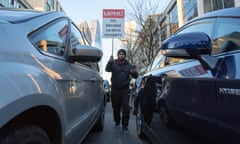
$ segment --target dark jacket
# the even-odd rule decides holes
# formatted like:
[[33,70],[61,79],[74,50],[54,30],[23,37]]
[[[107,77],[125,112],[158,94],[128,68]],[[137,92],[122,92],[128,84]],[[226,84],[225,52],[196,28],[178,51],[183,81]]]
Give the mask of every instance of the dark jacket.
[[129,83],[131,79],[131,77],[136,78],[137,78],[138,74],[137,70],[135,73],[131,73],[130,71],[133,66],[134,65],[130,64],[127,60],[125,60],[125,64],[123,68],[122,69],[118,63],[118,60],[114,60],[113,62],[109,61],[106,66],[106,69],[104,69],[108,72],[112,72],[111,82],[112,86],[113,87],[118,88],[122,89],[120,88],[125,88],[129,87]]

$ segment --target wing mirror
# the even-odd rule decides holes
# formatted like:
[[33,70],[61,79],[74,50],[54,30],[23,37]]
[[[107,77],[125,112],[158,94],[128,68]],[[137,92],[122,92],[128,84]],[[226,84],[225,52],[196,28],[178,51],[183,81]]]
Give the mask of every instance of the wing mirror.
[[189,58],[195,58],[199,56],[200,55],[206,54],[210,55],[211,53],[211,49],[212,43],[211,45],[211,40],[208,36],[208,35],[202,32],[193,32],[191,33],[187,33],[175,35],[169,38],[163,42],[162,47],[162,54],[166,56],[172,57]]
[[169,38],[163,42],[162,47],[162,54],[169,57],[174,57],[190,59],[198,59],[201,63],[205,69],[214,69],[217,63],[218,59],[214,57],[211,56],[211,52],[212,46],[211,40],[208,35],[202,32],[192,32],[190,33],[186,33],[175,35]]
[[96,62],[100,61],[103,55],[103,54],[102,50],[95,47],[84,45],[80,45],[82,46],[76,46],[76,47],[72,49],[72,53],[68,56],[69,61],[88,62]]

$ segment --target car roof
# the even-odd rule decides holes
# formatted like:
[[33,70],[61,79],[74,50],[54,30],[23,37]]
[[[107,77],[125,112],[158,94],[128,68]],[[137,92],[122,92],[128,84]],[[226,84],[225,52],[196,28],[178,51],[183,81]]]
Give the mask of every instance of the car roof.
[[233,8],[228,8],[214,11],[206,13],[205,14],[195,18],[191,21],[193,21],[197,19],[205,18],[214,17],[240,17],[240,12],[239,14],[240,10],[240,7],[231,7]]
[[178,33],[183,30],[185,26],[193,22],[203,19],[211,18],[224,17],[240,17],[240,7],[234,7],[230,8],[222,9],[206,13],[200,16],[193,18],[192,20],[188,21],[181,27],[176,31],[174,35]]
[[30,19],[44,15],[46,15],[52,13],[57,13],[56,11],[52,12],[44,12],[31,10],[25,9],[12,9],[0,8],[0,21],[2,21],[10,23],[18,23],[23,22]]

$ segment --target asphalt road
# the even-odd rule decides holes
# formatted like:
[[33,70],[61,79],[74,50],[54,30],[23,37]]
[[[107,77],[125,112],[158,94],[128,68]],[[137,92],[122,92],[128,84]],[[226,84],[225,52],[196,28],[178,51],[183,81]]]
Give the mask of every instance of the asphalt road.
[[151,127],[148,127],[147,129],[148,133],[147,133],[153,144],[216,144],[214,143],[205,137],[198,135],[200,134],[195,133],[187,128],[180,125],[176,125],[171,128],[166,128],[168,127],[164,126],[160,119],[159,115],[156,112],[153,117],[153,122],[151,123]]
[[82,144],[150,144],[150,142],[146,140],[142,140],[137,136],[136,131],[135,116],[131,113],[130,117],[129,126],[129,133],[123,133],[121,128],[114,127],[114,123],[112,114],[112,110],[111,103],[107,103],[105,114],[105,123],[104,130],[101,132],[95,132],[93,131],[89,133],[89,134],[83,142]]

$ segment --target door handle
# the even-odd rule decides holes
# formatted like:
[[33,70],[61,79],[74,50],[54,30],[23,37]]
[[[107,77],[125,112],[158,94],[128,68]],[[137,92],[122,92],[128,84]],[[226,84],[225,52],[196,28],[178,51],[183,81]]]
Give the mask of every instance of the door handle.
[[98,79],[94,77],[90,79],[91,83],[95,83],[97,80]]

